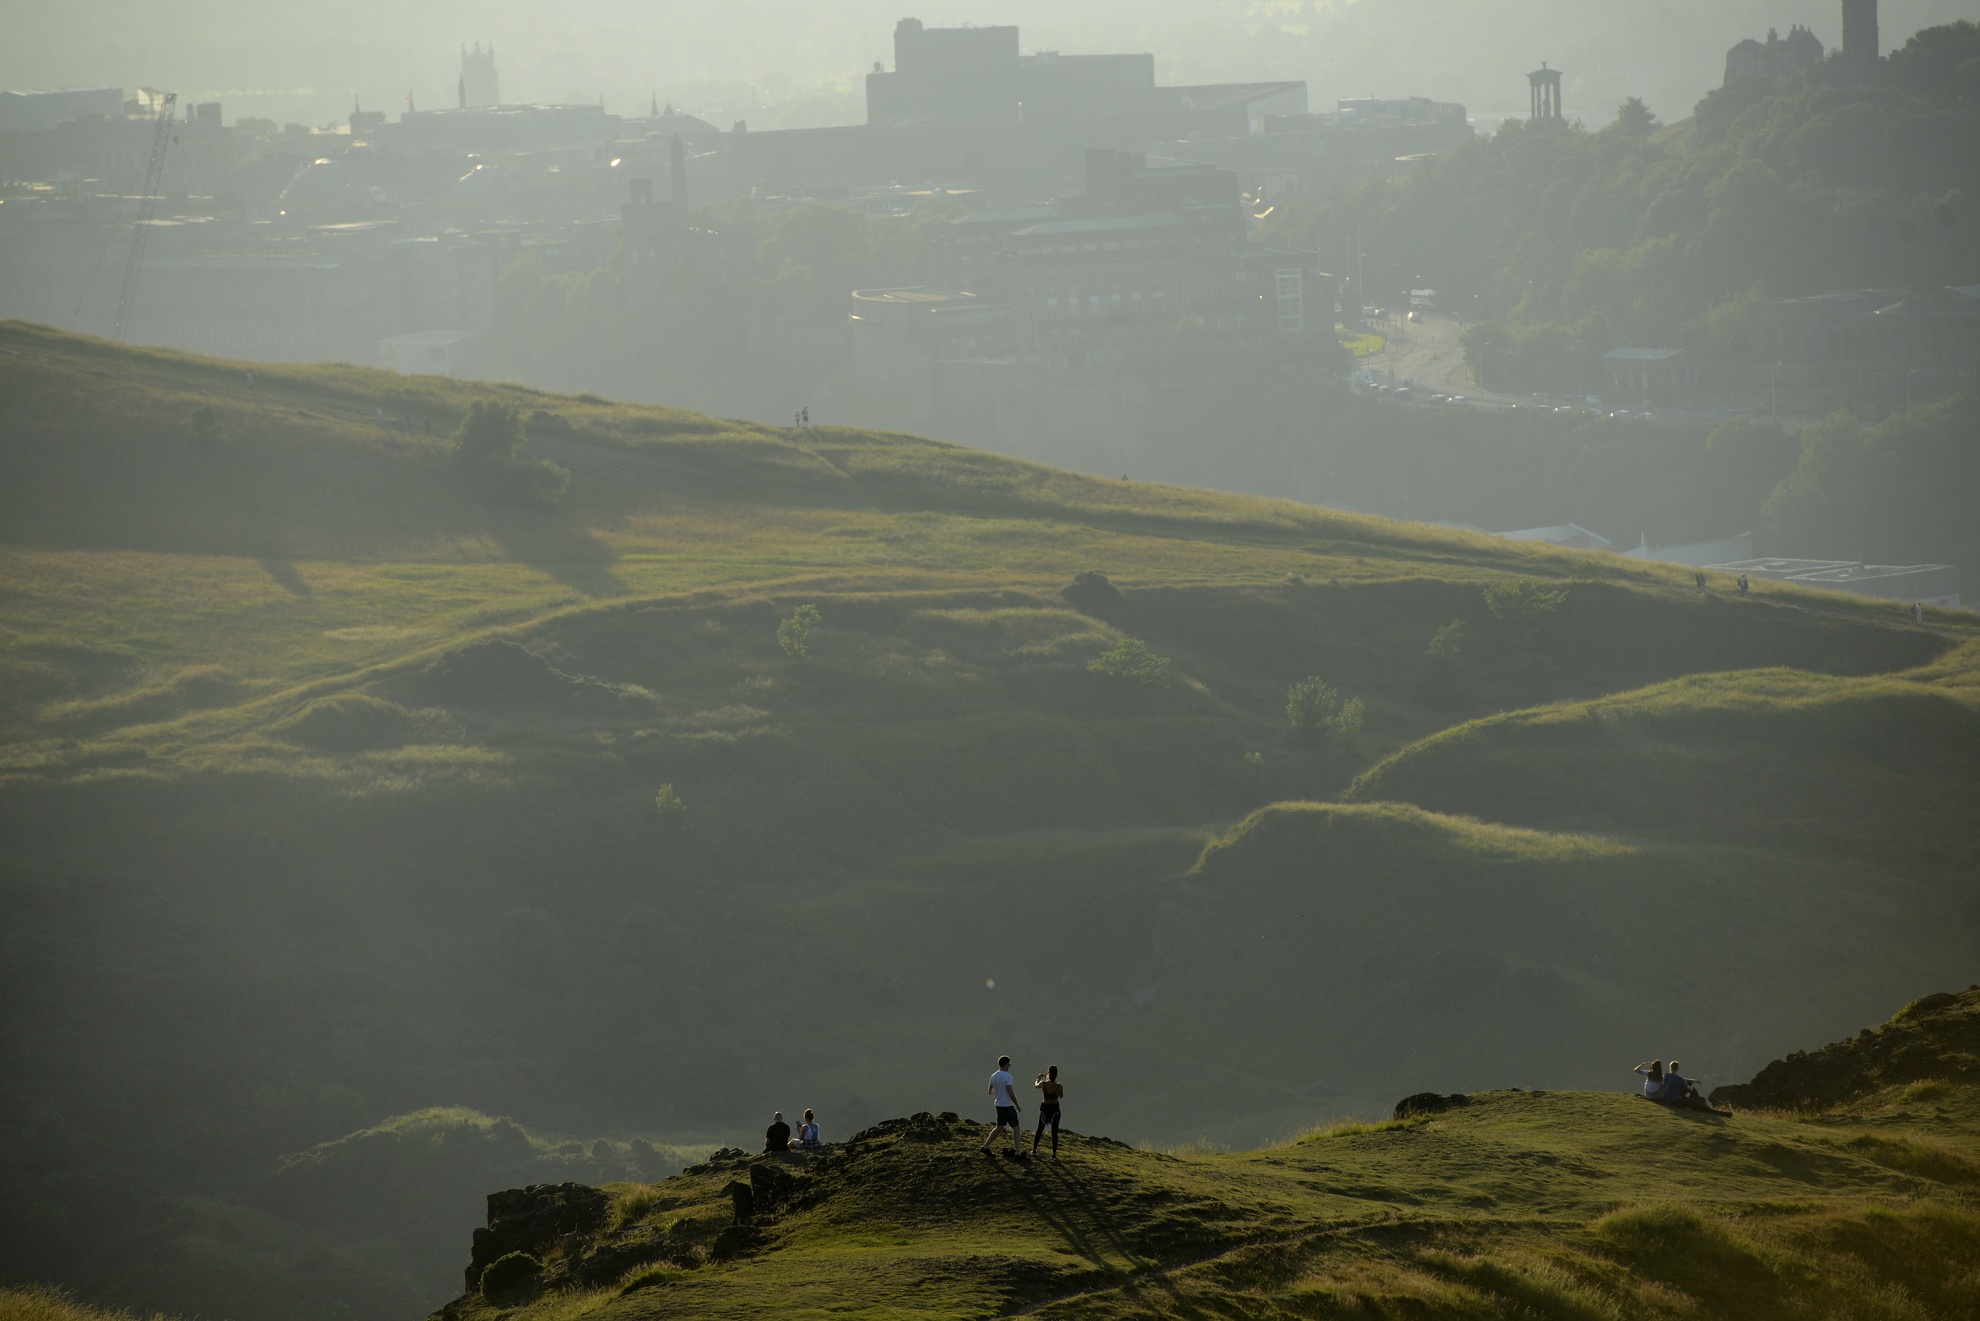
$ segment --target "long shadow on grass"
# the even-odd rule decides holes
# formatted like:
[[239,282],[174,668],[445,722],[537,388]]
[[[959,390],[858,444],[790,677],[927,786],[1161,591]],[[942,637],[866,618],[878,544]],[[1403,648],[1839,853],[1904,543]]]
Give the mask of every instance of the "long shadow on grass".
[[258,564],[270,578],[290,594],[300,597],[308,597],[314,593],[292,562],[286,559],[269,556],[259,559]]
[[[1117,1282],[1074,1292],[1064,1297],[1075,1297],[1094,1292],[1117,1292],[1131,1303],[1154,1314],[1158,1310],[1146,1300],[1146,1294],[1161,1293],[1166,1314],[1190,1318],[1210,1315],[1186,1301],[1162,1273],[1163,1263],[1140,1252],[1108,1224],[1108,1209],[1104,1198],[1081,1173],[1063,1163],[1044,1164],[1036,1159],[1021,1167],[998,1159],[998,1171],[1017,1198],[1085,1260],[1117,1277]],[[1064,1200],[1049,1197],[1038,1181],[1050,1177],[1068,1197]],[[1030,1312],[1053,1306],[1062,1296],[1050,1296],[1027,1303],[1021,1310]],[[1123,1271],[1111,1266],[1102,1253],[1103,1242],[1127,1268]],[[1096,1234],[1083,1227],[1072,1208],[1084,1208]]]
[[591,598],[626,594],[631,589],[613,570],[618,553],[589,530],[563,521],[556,516],[516,513],[491,517],[484,527],[509,558],[524,564]]

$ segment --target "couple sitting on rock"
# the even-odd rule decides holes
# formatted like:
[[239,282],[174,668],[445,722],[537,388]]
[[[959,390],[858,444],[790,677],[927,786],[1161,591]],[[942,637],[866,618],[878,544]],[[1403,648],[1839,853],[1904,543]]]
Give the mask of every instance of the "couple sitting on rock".
[[767,1128],[764,1152],[805,1151],[818,1150],[821,1146],[819,1128],[812,1109],[806,1108],[795,1138],[790,1125],[784,1119],[780,1110],[774,1113],[772,1122]]
[[1651,1060],[1637,1066],[1634,1071],[1643,1076],[1643,1094],[1647,1099],[1675,1108],[1683,1108],[1726,1114],[1731,1112],[1717,1110],[1698,1090],[1695,1084],[1679,1073],[1679,1061],[1673,1059],[1667,1068],[1660,1060]]

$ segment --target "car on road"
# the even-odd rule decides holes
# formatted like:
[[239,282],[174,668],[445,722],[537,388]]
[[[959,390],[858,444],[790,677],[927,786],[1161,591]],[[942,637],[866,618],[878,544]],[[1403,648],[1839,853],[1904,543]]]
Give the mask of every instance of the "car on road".
[[1447,402],[1453,406],[1465,406],[1469,405],[1470,401],[1467,397],[1459,395],[1451,397]]
[[1441,393],[1433,393],[1429,398],[1428,402],[1435,404],[1443,404],[1448,403],[1449,397]]
[[1408,386],[1398,386],[1393,388],[1393,397],[1402,402],[1411,402],[1413,398],[1412,388]]

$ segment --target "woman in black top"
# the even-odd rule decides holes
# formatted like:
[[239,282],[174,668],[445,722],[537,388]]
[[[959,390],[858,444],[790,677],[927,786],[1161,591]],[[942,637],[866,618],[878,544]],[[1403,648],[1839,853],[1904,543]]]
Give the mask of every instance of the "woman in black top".
[[1056,1161],[1060,1126],[1061,1108],[1060,1102],[1065,1089],[1057,1080],[1058,1070],[1056,1065],[1051,1065],[1045,1073],[1037,1076],[1033,1083],[1042,1093],[1037,1128],[1034,1134],[1033,1155],[1036,1155],[1044,1130],[1049,1122],[1053,1135],[1053,1150],[1052,1159]]

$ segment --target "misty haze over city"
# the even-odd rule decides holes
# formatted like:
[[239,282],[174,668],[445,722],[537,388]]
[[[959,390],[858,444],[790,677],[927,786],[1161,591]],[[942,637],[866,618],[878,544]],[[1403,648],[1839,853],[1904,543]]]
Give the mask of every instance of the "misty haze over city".
[[1980,0],[1187,0],[901,4],[76,0],[9,7],[0,26],[0,1321],[651,1321],[712,1318],[1784,1318],[1980,1317],[1980,396]]
[[[653,95],[717,122],[767,113],[762,128],[854,123],[864,117],[860,79],[875,59],[889,59],[892,24],[909,10],[932,26],[1017,24],[1029,49],[1151,51],[1165,84],[1300,77],[1318,106],[1343,97],[1429,95],[1495,115],[1524,109],[1523,73],[1543,58],[1571,72],[1565,94],[1576,115],[1607,115],[1625,96],[1640,96],[1667,119],[1679,118],[1713,84],[1724,49],[1743,37],[1807,22],[1830,47],[1841,39],[1835,14],[1784,0],[1493,3],[1482,0],[1357,0],[1353,3],[1085,0],[1073,6],[1018,0],[987,7],[967,3],[823,5],[747,0],[732,4],[587,0],[546,10],[525,0],[407,6],[364,0],[330,9],[219,0],[172,6],[89,0],[41,6],[13,5],[0,58],[0,85],[22,88],[106,82],[178,88],[185,101],[220,100],[231,114],[316,124],[342,119],[355,97],[370,109],[397,110],[408,90],[429,106],[444,105],[454,89],[460,43],[493,43],[501,54],[504,82],[517,102],[605,102],[609,110],[632,113]],[[1888,0],[1882,20],[1892,34],[1980,14],[1980,6],[1958,0]]]

